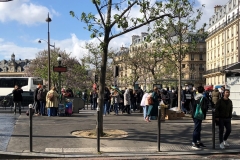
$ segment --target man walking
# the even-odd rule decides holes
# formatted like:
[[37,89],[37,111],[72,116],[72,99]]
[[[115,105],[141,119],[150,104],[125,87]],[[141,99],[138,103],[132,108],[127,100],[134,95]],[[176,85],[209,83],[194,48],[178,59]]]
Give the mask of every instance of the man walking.
[[[230,94],[230,90],[226,89],[224,91],[224,97],[218,100],[216,104],[216,108],[215,113],[216,121],[219,121],[219,134],[220,148],[223,149],[226,147],[229,147],[227,140],[231,132],[231,122],[233,106],[232,102],[229,98]],[[224,127],[226,128],[226,132],[225,133],[223,137],[223,135],[224,131]]]
[[14,113],[16,116],[16,107],[20,108],[19,109],[19,114],[21,114],[21,108],[22,96],[23,90],[17,85],[15,85],[15,87],[13,91],[12,90],[13,95],[14,109]]
[[197,89],[198,93],[194,98],[195,99],[192,110],[193,108],[192,116],[194,123],[194,129],[193,133],[192,148],[200,151],[201,147],[206,147],[201,141],[201,132],[202,120],[200,119],[195,118],[195,114],[197,106],[198,104],[201,108],[202,112],[204,115],[204,120],[206,117],[206,113],[208,109],[208,105],[206,97],[203,96],[204,88],[201,86],[200,85]]

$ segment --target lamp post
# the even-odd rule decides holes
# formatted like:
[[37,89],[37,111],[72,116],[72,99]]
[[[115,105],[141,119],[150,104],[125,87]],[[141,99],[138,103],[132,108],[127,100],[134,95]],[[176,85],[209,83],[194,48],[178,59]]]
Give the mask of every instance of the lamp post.
[[[59,77],[59,87],[58,85],[59,89],[58,90],[60,94],[61,90],[61,73],[59,70],[58,74],[59,73],[58,77],[59,75],[58,79]],[[63,67],[61,66],[62,58],[60,54],[59,54],[57,59],[58,63],[58,67]]]
[[49,14],[48,12],[48,16],[46,20],[46,21],[48,24],[48,90],[50,90],[51,84],[51,79],[50,64],[50,37],[49,26],[49,22],[51,22],[52,21],[50,17],[49,18]]

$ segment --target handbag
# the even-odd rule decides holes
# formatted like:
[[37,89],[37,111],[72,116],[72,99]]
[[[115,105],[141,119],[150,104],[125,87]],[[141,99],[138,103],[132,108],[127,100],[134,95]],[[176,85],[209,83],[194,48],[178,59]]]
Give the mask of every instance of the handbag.
[[153,99],[153,98],[154,97],[151,96],[147,97],[148,104],[150,105],[154,104]]
[[204,115],[201,108],[201,104],[203,97],[202,97],[199,104],[197,104],[196,110],[194,116],[195,119],[203,120],[204,119]]

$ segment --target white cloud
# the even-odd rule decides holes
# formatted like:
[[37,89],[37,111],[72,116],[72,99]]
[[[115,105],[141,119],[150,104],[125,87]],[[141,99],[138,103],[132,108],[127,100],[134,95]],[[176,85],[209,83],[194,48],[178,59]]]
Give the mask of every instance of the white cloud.
[[21,24],[32,25],[40,23],[45,23],[46,15],[49,11],[50,13],[52,18],[53,15],[59,16],[59,13],[52,9],[50,11],[47,7],[39,5],[34,4],[29,1],[31,0],[15,0],[7,3],[0,3],[0,22],[15,21],[16,21]]
[[36,53],[40,51],[40,49],[32,47],[25,47],[17,46],[16,44],[9,42],[4,41],[4,39],[0,39],[0,54],[3,60],[4,59],[9,60],[10,58],[10,56],[13,52],[15,55],[17,60],[18,59],[31,59],[35,58]]

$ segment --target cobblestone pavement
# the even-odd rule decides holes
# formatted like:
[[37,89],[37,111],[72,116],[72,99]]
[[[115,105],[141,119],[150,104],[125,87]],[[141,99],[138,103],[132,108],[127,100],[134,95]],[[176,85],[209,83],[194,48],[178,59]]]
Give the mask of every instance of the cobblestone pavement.
[[0,150],[2,151],[6,151],[6,150],[8,144],[13,131],[16,120],[18,117],[18,115],[8,114],[0,113]]

